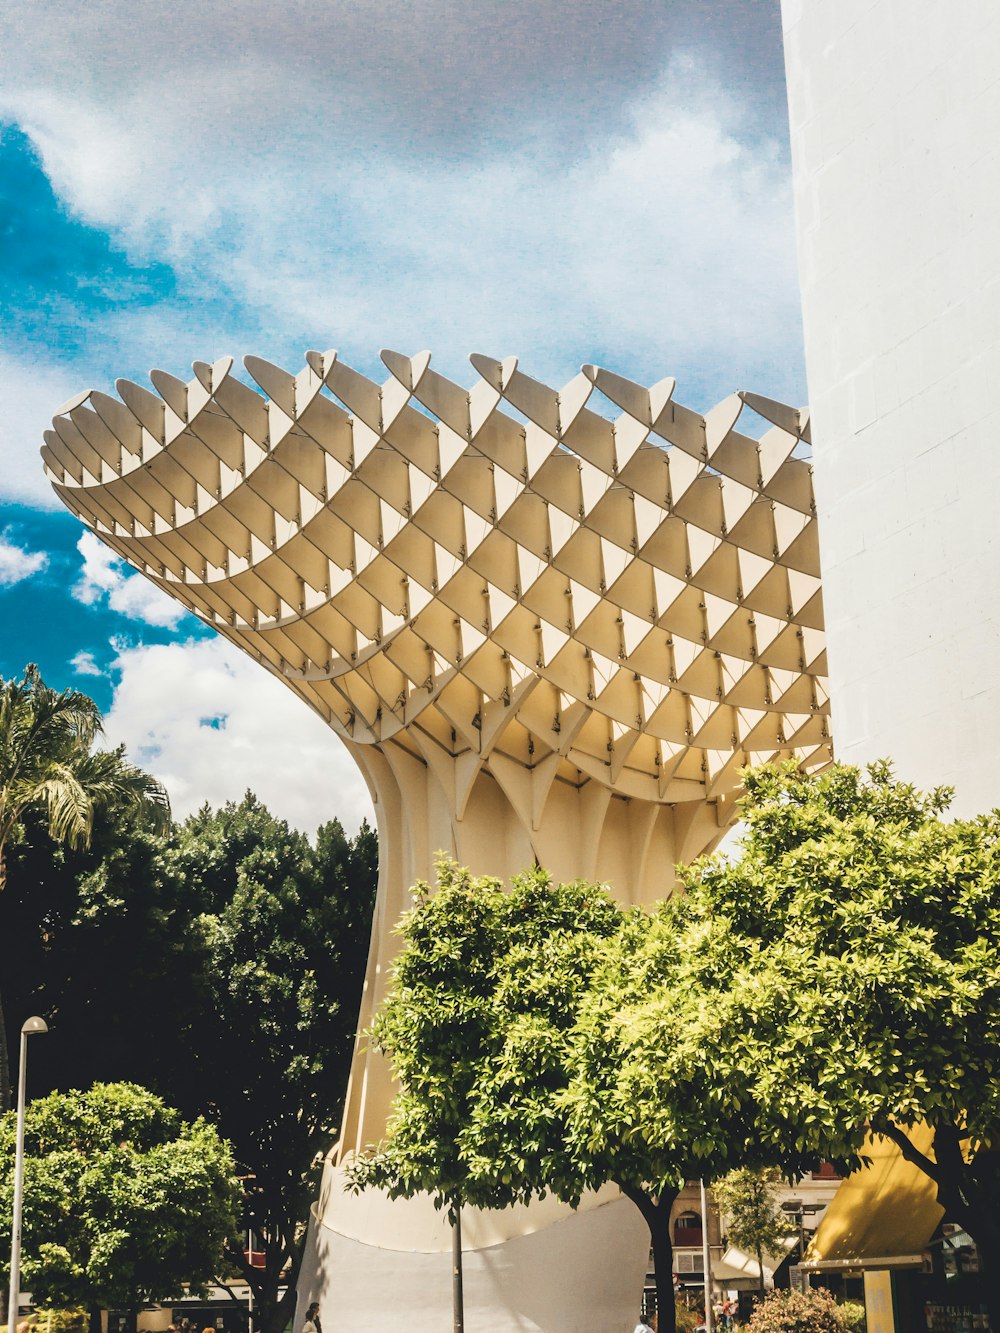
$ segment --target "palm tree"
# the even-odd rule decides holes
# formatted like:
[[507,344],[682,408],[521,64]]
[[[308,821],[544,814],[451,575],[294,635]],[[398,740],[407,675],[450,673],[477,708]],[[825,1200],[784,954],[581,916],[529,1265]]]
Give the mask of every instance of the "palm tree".
[[[58,692],[45,685],[35,664],[28,665],[21,680],[0,681],[0,892],[6,884],[6,851],[23,833],[22,819],[29,808],[43,811],[51,838],[78,850],[89,846],[97,812],[112,809],[164,832],[169,825],[170,811],[167,793],[159,782],[124,759],[124,747],[104,752],[91,749],[103,730],[102,715],[93,700],[76,689]],[[10,1078],[3,1008],[0,1000],[0,1112],[10,1106]]]

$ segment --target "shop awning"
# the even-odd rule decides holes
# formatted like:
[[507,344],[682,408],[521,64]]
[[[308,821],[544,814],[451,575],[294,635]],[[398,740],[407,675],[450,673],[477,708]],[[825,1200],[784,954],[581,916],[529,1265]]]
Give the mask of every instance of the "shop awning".
[[[742,1280],[752,1281],[755,1287],[760,1283],[760,1267],[756,1259],[735,1246],[729,1246],[720,1259],[713,1259],[712,1270],[714,1280],[721,1285]],[[771,1281],[776,1270],[788,1255],[773,1255],[765,1253],[763,1266],[765,1282]],[[790,1238],[787,1244],[788,1248],[794,1245],[794,1238]]]
[[[944,1212],[936,1200],[936,1187],[929,1177],[903,1158],[898,1148],[887,1139],[869,1137],[863,1152],[872,1163],[846,1178],[825,1213],[806,1254],[804,1268],[821,1271],[828,1270],[920,1267],[924,1252]],[[932,1132],[928,1126],[918,1126],[910,1134],[918,1150],[931,1154]]]

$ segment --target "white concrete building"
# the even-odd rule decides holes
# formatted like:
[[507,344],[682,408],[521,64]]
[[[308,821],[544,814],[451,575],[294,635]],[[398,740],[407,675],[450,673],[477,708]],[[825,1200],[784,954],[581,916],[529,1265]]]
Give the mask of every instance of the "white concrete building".
[[1000,6],[993,0],[782,0],[805,332],[837,758],[855,763],[891,755],[901,776],[925,787],[947,782],[957,787],[956,812],[971,813],[1000,803],[1000,586],[997,502],[1000,480]]

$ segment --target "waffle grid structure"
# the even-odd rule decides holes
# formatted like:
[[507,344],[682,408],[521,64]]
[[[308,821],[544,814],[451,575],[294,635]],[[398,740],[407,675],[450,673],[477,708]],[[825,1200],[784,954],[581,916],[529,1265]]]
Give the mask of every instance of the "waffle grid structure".
[[[648,389],[591,365],[558,392],[522,373],[516,359],[470,358],[479,377],[469,391],[431,370],[429,353],[411,357],[383,351],[389,377],[381,386],[345,365],[334,352],[310,353],[297,376],[252,356],[244,364],[263,394],[234,377],[232,358],[196,365],[190,383],[153,370],[155,392],[119,380],[119,398],[90,390],[60,408],[42,450],[47,473],[62,501],[124,559],[283,679],[349,743],[448,755],[455,763],[455,816],[483,768],[500,756],[531,774],[531,825],[537,828],[551,785],[598,782],[620,795],[660,804],[721,799],[737,789],[741,767],[788,753],[814,768],[830,760],[822,602],[807,414],[749,393],[733,394],[703,416],[676,403],[669,378]],[[759,440],[735,429],[747,407],[771,424]],[[595,390],[611,408],[605,415],[586,406]]]

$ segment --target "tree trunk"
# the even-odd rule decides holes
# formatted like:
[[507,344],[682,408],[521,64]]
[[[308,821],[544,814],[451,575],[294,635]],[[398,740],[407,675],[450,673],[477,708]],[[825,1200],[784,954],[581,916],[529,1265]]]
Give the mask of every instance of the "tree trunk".
[[[263,1248],[265,1259],[264,1268],[254,1268],[248,1262],[239,1244],[233,1240],[226,1249],[230,1272],[237,1274],[250,1287],[253,1297],[253,1333],[283,1333],[294,1313],[297,1283],[305,1246],[305,1235],[299,1240],[282,1236],[259,1219],[253,1223],[257,1246]],[[286,1292],[279,1297],[279,1287],[283,1284],[282,1273],[286,1274]],[[236,1293],[229,1292],[235,1301]]]
[[[874,1131],[887,1137],[898,1146],[903,1157],[929,1176],[937,1187],[937,1199],[948,1219],[961,1225],[974,1241],[979,1252],[981,1273],[990,1275],[1000,1272],[1000,1218],[995,1205],[996,1183],[996,1159],[992,1153],[981,1149],[970,1161],[966,1161],[963,1146],[968,1137],[954,1124],[935,1125],[933,1150],[934,1157],[930,1158],[915,1147],[904,1130],[889,1121],[872,1125]],[[985,1284],[987,1305],[991,1329],[1000,1331],[1000,1285],[992,1281]]]
[[759,1244],[756,1248],[756,1254],[759,1270],[759,1292],[762,1302],[765,1297],[766,1292],[762,1249]]
[[267,1312],[262,1317],[258,1317],[255,1309],[255,1327],[256,1333],[283,1333],[294,1313],[297,1292],[295,1282],[290,1280],[285,1293],[280,1299],[269,1302]]
[[623,1194],[636,1205],[649,1226],[656,1285],[658,1333],[676,1333],[676,1310],[673,1279],[673,1248],[670,1230],[670,1214],[679,1191],[675,1189],[655,1198],[638,1187],[615,1181]]
[[[976,1159],[967,1164],[961,1159],[961,1166],[950,1170],[946,1166],[938,1183],[937,1197],[948,1218],[960,1224],[972,1238],[979,1252],[981,1273],[990,1275],[1000,1273],[1000,1218],[996,1210],[993,1181],[978,1179],[975,1170]],[[992,1281],[984,1284],[991,1329],[1000,1330],[1000,1285]],[[937,1135],[934,1146],[937,1151]]]

